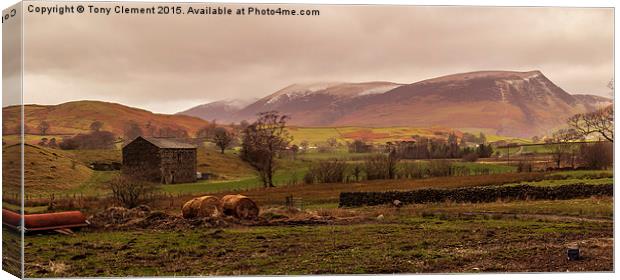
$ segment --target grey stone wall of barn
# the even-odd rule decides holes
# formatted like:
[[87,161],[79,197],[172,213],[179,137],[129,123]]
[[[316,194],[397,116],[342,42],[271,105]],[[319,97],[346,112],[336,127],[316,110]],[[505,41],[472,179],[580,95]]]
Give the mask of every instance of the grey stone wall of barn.
[[197,158],[196,149],[160,149],[162,183],[167,184],[171,184],[195,182],[197,180],[196,176],[197,168]]
[[155,146],[147,141],[141,139],[137,139],[123,148],[122,153],[122,163],[121,172],[126,175],[138,177],[150,181],[157,182],[161,182],[160,157],[159,148]]

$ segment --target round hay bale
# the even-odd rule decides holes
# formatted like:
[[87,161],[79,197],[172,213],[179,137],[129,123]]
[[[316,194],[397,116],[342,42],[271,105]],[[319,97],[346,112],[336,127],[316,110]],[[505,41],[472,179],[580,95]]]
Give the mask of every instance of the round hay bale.
[[197,217],[197,212],[195,208],[193,207],[192,206],[196,200],[196,198],[194,198],[184,203],[184,204],[182,208],[182,214],[184,218],[193,218]]
[[182,213],[184,218],[209,217],[215,217],[219,216],[221,212],[220,208],[220,204],[218,198],[211,196],[204,196],[191,199],[184,204],[182,208]]
[[197,213],[198,217],[218,217],[221,213],[219,199],[215,197],[211,196],[204,196],[196,199],[192,206],[197,205]]
[[234,216],[241,219],[253,219],[257,218],[259,213],[259,209],[257,205],[253,201],[247,197],[242,195],[225,195],[221,200],[221,208],[223,209],[223,213],[227,215]]

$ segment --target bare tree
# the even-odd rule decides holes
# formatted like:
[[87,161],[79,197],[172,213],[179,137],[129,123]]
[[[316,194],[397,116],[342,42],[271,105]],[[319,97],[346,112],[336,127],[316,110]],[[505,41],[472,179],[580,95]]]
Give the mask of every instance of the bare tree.
[[148,198],[155,190],[155,185],[145,180],[141,180],[139,176],[118,175],[110,181],[107,185],[112,192],[112,196],[118,203],[127,208],[132,208],[148,202]]
[[300,149],[300,147],[299,146],[294,144],[290,148],[290,150],[292,153],[293,160],[295,160],[298,153]]
[[302,152],[307,152],[309,148],[310,145],[308,141],[306,140],[302,140],[300,144],[300,148]]
[[331,148],[335,148],[338,144],[338,142],[336,138],[335,137],[331,137],[326,140],[327,145]]
[[40,135],[46,135],[50,128],[50,126],[48,122],[46,121],[41,121],[38,126],[38,129],[40,133]]
[[614,131],[614,113],[613,104],[593,112],[577,114],[569,118],[568,125],[581,135],[586,137],[592,134],[597,134],[609,141],[613,143]]
[[57,148],[58,146],[56,138],[51,138],[47,144],[48,147],[53,148]]
[[244,132],[241,154],[241,158],[252,166],[258,173],[263,183],[264,187],[274,187],[273,176],[277,167],[275,159],[278,153],[286,148],[292,139],[289,135],[286,129],[287,116],[281,115],[275,111],[259,113],[257,120],[246,128]]
[[208,140],[214,139],[213,138],[214,136],[216,131],[217,125],[216,120],[212,120],[209,124],[202,128],[197,131],[197,136],[198,138],[202,138]]
[[230,132],[226,129],[222,127],[217,127],[219,128],[216,128],[212,140],[215,144],[220,150],[222,154],[224,153],[225,149],[229,148],[233,143],[235,138],[232,132]]
[[575,129],[570,128],[566,129],[561,129],[553,133],[553,143],[551,147],[551,151],[552,157],[555,163],[557,168],[560,168],[563,161],[567,161],[570,162],[571,167],[575,168],[576,151],[576,147],[574,141],[579,140],[583,140],[583,137]]
[[341,183],[345,181],[347,165],[346,161],[339,159],[329,159],[327,160],[322,160],[314,163],[309,169],[304,180],[309,184],[314,183]]
[[48,142],[48,138],[44,137],[42,138],[41,138],[38,144],[40,146],[47,146]]
[[365,162],[365,169],[366,175],[368,180],[387,179],[395,179],[396,177],[397,165],[400,160],[400,158],[394,149],[386,155],[380,154],[373,156],[367,158]]

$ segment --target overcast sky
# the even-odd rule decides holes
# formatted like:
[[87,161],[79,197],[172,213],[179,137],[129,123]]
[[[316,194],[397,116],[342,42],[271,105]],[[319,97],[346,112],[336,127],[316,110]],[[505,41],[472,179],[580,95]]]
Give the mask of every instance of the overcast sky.
[[[324,81],[388,81],[406,83],[448,74],[482,70],[540,70],[555,83],[570,93],[610,94],[606,86],[613,75],[613,10],[586,8],[500,8],[454,7],[358,6],[314,6],[322,15],[313,17],[247,16],[78,15],[46,16],[30,14],[25,19],[25,103],[54,104],[75,100],[100,100],[116,102],[161,113],[174,113],[202,103],[231,98],[263,97],[292,83]],[[152,4],[126,3],[127,7],[148,6]],[[299,8],[303,6],[276,5],[276,7]],[[247,5],[225,5],[232,8],[243,7]]]

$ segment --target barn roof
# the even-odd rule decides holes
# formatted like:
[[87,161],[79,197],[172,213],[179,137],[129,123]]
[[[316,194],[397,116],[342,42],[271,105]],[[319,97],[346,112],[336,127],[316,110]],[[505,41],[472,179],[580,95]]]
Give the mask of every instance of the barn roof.
[[193,149],[197,148],[194,145],[180,142],[167,138],[161,138],[149,137],[139,136],[139,137],[130,142],[130,143],[135,141],[136,139],[141,138],[162,149]]

